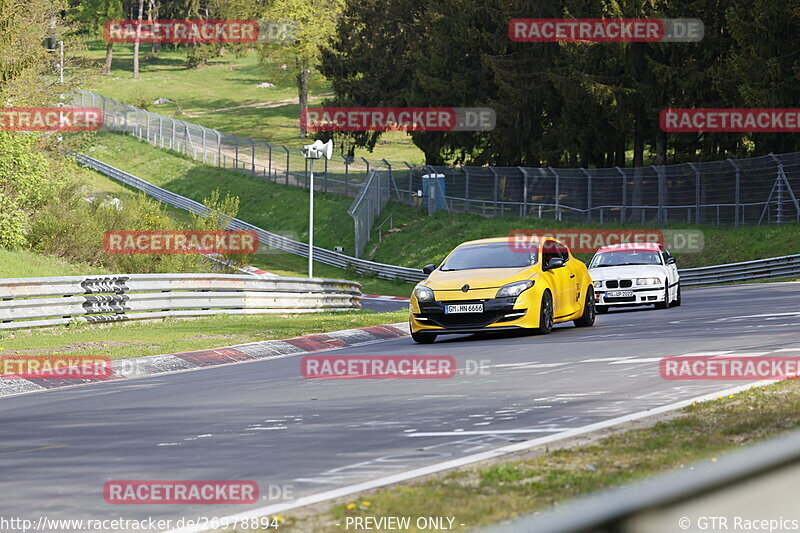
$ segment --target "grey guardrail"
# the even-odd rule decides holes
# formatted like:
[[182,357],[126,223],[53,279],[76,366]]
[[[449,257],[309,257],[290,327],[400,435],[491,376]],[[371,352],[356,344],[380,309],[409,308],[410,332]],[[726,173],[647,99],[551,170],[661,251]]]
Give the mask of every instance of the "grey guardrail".
[[[779,279],[800,275],[800,255],[790,255],[780,257],[744,262],[678,270],[685,287],[766,279]],[[151,184],[144,180],[83,154],[75,154],[76,160],[80,163],[96,170],[111,178],[144,192],[150,196],[172,206],[204,215],[208,211],[205,206],[197,202]],[[315,260],[329,265],[352,270],[359,273],[367,273],[385,279],[415,282],[423,280],[426,276],[417,269],[375,262],[357,258],[318,247],[314,247]],[[242,229],[254,231],[258,236],[261,244],[303,257],[308,258],[308,245],[267,231],[245,222],[234,218],[229,226],[232,229]]]
[[[175,207],[199,214],[207,214],[207,209],[203,204],[153,185],[146,181],[86,155],[76,153],[75,158],[79,163],[96,170],[109,177],[141,191],[162,202]],[[417,269],[380,263],[361,259],[319,247],[314,247],[314,257],[318,262],[361,273],[369,273],[384,279],[414,282],[422,280],[426,277]],[[258,235],[260,244],[306,258],[308,257],[308,245],[268,231],[235,218],[229,224],[228,229],[252,230]]]
[[15,329],[58,325],[78,321],[94,323],[172,317],[196,317],[220,314],[289,314],[356,310],[361,308],[361,284],[351,281],[317,278],[267,278],[235,274],[141,274],[98,276],[80,276],[0,279],[0,329]]
[[788,255],[779,257],[742,262],[679,270],[680,277],[682,286],[694,286],[767,279],[778,279],[796,276],[800,276],[800,255]]
[[[708,531],[737,530],[730,521],[728,528],[711,527],[710,517],[726,517],[732,522],[732,514],[752,518],[778,518],[777,510],[787,513],[796,508],[795,482],[800,462],[800,432],[794,432],[724,456],[715,462],[704,460],[677,471],[580,499],[539,515],[520,518],[506,524],[480,529],[484,533],[580,533],[623,532],[636,533],[690,531]],[[798,529],[778,527],[772,531],[786,531]],[[706,518],[706,525],[702,528],[698,518]],[[755,531],[747,526],[739,531]],[[769,507],[774,515],[764,508]]]

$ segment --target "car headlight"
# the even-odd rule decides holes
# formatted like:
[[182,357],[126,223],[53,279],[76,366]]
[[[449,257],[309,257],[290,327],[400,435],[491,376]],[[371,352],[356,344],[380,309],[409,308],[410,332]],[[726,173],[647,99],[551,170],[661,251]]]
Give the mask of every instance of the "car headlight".
[[532,280],[526,280],[508,284],[504,286],[499,289],[496,295],[497,298],[506,297],[516,297],[524,291],[533,286],[536,283]]
[[593,284],[595,288],[599,289],[603,287],[603,281],[594,281]]
[[427,287],[420,285],[414,288],[414,294],[418,301],[425,302],[434,300],[434,294],[433,290]]
[[659,285],[661,282],[659,278],[655,278],[653,277],[651,278],[637,278],[636,282],[638,286],[639,285]]

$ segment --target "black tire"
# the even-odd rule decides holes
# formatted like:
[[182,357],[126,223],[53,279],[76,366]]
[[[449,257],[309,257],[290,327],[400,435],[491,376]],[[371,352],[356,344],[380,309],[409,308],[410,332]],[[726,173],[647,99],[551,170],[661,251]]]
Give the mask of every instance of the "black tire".
[[655,304],[655,308],[658,309],[666,309],[670,306],[669,289],[668,284],[668,280],[664,280],[665,286],[665,298],[663,302],[659,302]]
[[547,334],[551,332],[553,328],[554,318],[553,303],[552,296],[549,290],[545,290],[542,296],[542,299],[540,307],[540,314],[539,327],[535,328],[534,331],[539,334]]
[[429,344],[434,342],[437,338],[437,334],[433,333],[425,332],[412,332],[411,335],[412,339],[417,343],[422,344]]
[[600,305],[596,305],[595,308],[597,314],[604,314],[608,313],[609,309],[609,307],[608,306]]
[[593,288],[589,286],[586,296],[583,315],[579,319],[572,321],[576,327],[590,327],[594,324],[596,316],[595,305],[595,300]]
[[676,307],[681,306],[681,290],[680,283],[678,283],[676,298],[676,299],[672,305]]

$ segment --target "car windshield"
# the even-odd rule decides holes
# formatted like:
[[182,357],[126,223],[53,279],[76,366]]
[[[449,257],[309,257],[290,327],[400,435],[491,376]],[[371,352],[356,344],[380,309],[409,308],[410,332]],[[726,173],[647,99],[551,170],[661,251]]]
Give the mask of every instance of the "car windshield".
[[636,265],[662,265],[659,252],[628,250],[630,251],[617,251],[607,252],[595,255],[590,263],[589,268],[593,268],[613,266]]
[[463,245],[457,248],[446,260],[441,267],[441,271],[448,271],[491,268],[518,268],[530,266],[536,264],[538,255],[538,245],[534,243],[526,246],[524,251],[515,249],[506,242],[495,242],[493,243],[486,243]]

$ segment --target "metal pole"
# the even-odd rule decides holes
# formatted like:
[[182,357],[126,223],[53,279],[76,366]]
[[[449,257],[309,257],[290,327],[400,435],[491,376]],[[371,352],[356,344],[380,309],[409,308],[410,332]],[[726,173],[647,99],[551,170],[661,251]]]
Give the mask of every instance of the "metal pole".
[[309,240],[308,263],[308,277],[313,278],[313,254],[314,216],[313,218],[314,210],[314,189],[313,185],[314,173],[314,160],[313,157],[310,161],[310,178],[309,222]]
[[[586,175],[587,179],[587,220],[590,224],[592,220],[592,176],[585,168],[581,168],[582,172]],[[601,212],[601,218],[602,216],[602,210]]]
[[548,169],[555,177],[555,192],[554,196],[555,216],[557,220],[561,220],[560,213],[560,178],[558,174],[552,167],[548,167]]
[[268,175],[270,180],[272,177],[271,166],[272,168],[272,145],[268,143],[267,142],[268,150]]
[[528,213],[527,199],[528,197],[528,175],[526,169],[522,167],[517,167],[523,175],[523,195],[522,210],[521,217],[526,217]]
[[251,139],[250,138],[251,148],[251,171],[254,175],[255,173],[255,142]]
[[286,146],[282,146],[286,152],[286,163],[285,180],[285,184],[287,184],[288,186],[289,180],[289,173],[290,155],[289,150]]
[[493,202],[494,216],[498,215],[497,214],[498,190],[498,177],[496,172],[493,167],[490,166],[489,169],[493,175]]
[[408,183],[409,201],[410,203],[411,201],[413,206],[413,202],[411,199],[411,198],[414,194],[412,189],[413,185],[413,171],[411,165],[404,161],[404,163],[408,168],[409,169],[408,176]]
[[218,130],[214,130],[216,134],[217,140],[217,161],[216,166],[220,166],[221,156],[221,134]]
[[206,161],[206,129],[207,128],[203,127],[201,128],[202,134],[202,147],[203,155],[202,162],[205,163]]
[[660,169],[661,167],[656,166],[652,166],[658,177],[658,200],[657,223],[660,225],[666,225],[666,218],[664,208],[664,194],[665,180],[663,175]]
[[349,196],[349,160],[347,157],[343,156],[345,164],[345,196]]
[[729,158],[726,160],[734,167],[735,171],[735,227],[738,227],[740,224],[740,170],[733,159]]
[[234,136],[235,142],[235,155],[234,168],[238,170],[239,158],[239,140],[238,136]]
[[621,168],[617,166],[616,168],[620,173],[622,177],[622,198],[620,212],[620,223],[623,224],[625,223],[626,214],[627,192],[627,180],[626,176],[624,172]]
[[470,178],[469,174],[468,167],[465,167],[461,167],[465,174],[465,211],[469,211],[469,192]]
[[694,163],[687,163],[695,172],[695,194],[696,204],[695,225],[700,223],[701,210],[700,205],[701,194],[700,181],[700,173],[698,169]]

